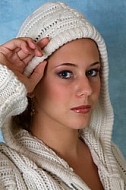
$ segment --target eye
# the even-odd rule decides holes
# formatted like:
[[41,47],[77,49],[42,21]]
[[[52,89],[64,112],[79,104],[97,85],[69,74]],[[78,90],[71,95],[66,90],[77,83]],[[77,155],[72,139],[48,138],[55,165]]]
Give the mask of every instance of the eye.
[[100,70],[98,69],[90,69],[90,70],[86,72],[86,75],[90,77],[95,77],[99,75]]
[[62,78],[63,79],[68,79],[73,77],[73,73],[71,71],[67,70],[63,70],[64,71],[60,71],[58,74],[58,76]]

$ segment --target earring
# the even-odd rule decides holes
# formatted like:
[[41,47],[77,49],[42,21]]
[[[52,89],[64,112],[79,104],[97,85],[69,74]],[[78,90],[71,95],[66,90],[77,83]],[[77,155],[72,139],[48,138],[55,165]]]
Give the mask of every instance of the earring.
[[31,107],[31,111],[30,114],[32,118],[33,114],[34,116],[36,112],[35,111],[34,101],[32,97],[30,100]]

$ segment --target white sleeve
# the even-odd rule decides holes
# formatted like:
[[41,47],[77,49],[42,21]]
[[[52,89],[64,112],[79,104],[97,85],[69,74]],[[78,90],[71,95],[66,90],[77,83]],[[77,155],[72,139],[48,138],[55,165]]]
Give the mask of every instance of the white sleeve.
[[124,180],[125,186],[125,190],[126,188],[126,161],[119,149],[113,142],[112,144],[112,151],[117,162],[118,167],[123,180]]
[[7,68],[7,67],[0,64],[0,127],[2,127],[2,126],[7,119],[8,118],[12,116],[17,115],[23,112],[25,109],[27,105],[27,99],[26,94],[27,96],[27,91],[25,87],[17,78],[12,71]]

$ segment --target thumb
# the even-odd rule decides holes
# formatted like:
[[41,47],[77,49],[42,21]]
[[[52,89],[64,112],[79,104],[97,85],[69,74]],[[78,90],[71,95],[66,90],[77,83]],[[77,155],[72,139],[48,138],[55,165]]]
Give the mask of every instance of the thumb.
[[44,74],[45,67],[47,63],[47,61],[44,61],[38,65],[33,72],[29,78],[31,83],[32,83],[33,87],[33,91],[35,87],[42,78]]

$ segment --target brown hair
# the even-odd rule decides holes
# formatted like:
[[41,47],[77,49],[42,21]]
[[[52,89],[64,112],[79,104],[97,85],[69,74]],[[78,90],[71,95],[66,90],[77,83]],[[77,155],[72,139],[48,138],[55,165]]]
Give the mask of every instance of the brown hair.
[[28,97],[28,105],[25,111],[19,115],[14,116],[12,117],[12,121],[13,125],[19,126],[19,127],[28,131],[30,131],[30,126],[32,118],[32,99]]

